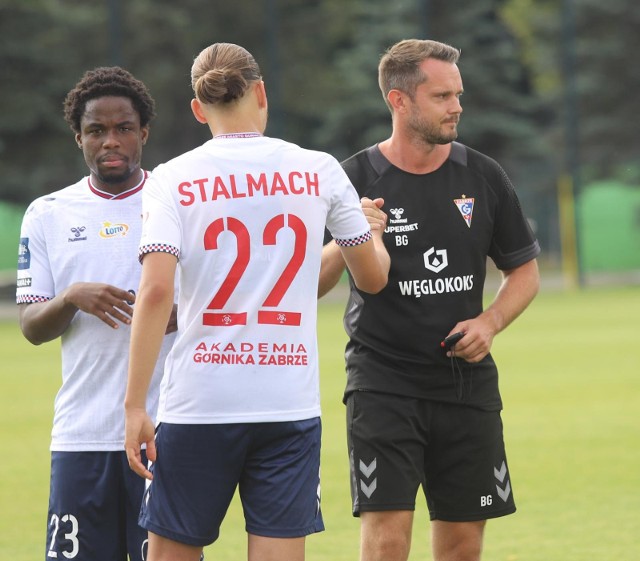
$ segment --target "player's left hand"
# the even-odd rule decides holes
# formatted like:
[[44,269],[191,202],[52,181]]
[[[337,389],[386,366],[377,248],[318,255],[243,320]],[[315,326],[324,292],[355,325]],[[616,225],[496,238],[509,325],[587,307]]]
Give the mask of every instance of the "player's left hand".
[[461,331],[465,333],[464,337],[453,346],[447,353],[448,358],[454,356],[465,360],[470,363],[477,363],[484,359],[491,350],[493,340],[496,332],[489,318],[482,315],[476,318],[458,323],[450,332],[453,333]]

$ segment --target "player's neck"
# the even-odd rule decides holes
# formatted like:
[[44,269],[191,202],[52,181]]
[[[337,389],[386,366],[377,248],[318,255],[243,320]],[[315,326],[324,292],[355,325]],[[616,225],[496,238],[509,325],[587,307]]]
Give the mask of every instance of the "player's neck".
[[216,119],[209,120],[209,126],[211,133],[214,138],[223,136],[243,134],[254,134],[263,135],[265,127],[261,114],[257,111],[237,111],[226,113],[220,112],[216,115]]
[[92,172],[90,173],[89,182],[92,188],[105,194],[115,197],[128,191],[133,190],[140,186],[145,180],[145,173],[141,168],[137,168],[128,178],[120,182],[113,183],[105,181]]
[[451,148],[451,144],[426,144],[422,142],[416,142],[404,137],[395,134],[379,144],[380,151],[393,165],[404,171],[414,174],[425,174],[433,172],[442,166],[449,156]]

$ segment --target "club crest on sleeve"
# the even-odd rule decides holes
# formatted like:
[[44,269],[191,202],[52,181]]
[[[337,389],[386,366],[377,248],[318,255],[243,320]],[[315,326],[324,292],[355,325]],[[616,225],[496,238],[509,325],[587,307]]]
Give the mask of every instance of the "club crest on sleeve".
[[466,198],[463,193],[462,198],[458,199],[454,199],[453,203],[454,202],[460,212],[468,227],[470,228],[471,224],[472,217],[474,204],[474,198]]
[[30,268],[30,262],[29,237],[21,237],[19,242],[18,251],[18,264],[17,266],[18,270],[25,270]]

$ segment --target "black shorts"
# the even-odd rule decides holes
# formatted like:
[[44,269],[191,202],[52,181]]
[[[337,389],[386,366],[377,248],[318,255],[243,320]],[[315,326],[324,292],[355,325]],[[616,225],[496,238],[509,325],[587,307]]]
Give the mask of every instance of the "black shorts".
[[423,485],[431,520],[456,521],[475,521],[498,517],[516,512],[504,446],[502,422],[499,411],[485,411],[464,406],[365,391],[354,391],[347,398],[347,430],[351,477],[351,489],[354,517],[365,511],[414,510],[418,486]]

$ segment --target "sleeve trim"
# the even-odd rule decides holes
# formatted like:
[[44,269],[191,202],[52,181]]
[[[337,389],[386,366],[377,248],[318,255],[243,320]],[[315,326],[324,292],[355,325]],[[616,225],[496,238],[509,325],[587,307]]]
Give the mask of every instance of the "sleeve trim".
[[16,299],[16,304],[28,304],[35,303],[46,302],[52,299],[51,297],[47,297],[34,295],[19,295]]
[[343,247],[351,247],[355,246],[360,245],[370,240],[372,237],[371,231],[369,231],[355,238],[341,239],[336,238],[335,241],[338,246]]
[[168,244],[162,243],[156,243],[140,246],[138,254],[138,259],[141,263],[144,256],[149,253],[162,252],[171,254],[178,258],[180,253],[179,249],[175,247]]

